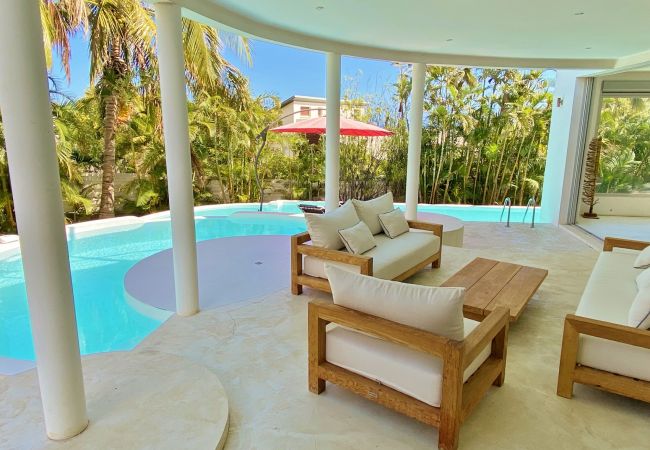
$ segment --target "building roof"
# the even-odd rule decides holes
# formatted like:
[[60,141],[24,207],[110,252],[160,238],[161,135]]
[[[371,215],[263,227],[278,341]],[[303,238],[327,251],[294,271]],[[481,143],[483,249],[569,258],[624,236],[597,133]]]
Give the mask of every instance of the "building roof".
[[325,104],[327,99],[320,97],[315,97],[298,95],[294,95],[282,101],[281,107],[287,106],[286,105],[296,101],[300,102],[321,103]]

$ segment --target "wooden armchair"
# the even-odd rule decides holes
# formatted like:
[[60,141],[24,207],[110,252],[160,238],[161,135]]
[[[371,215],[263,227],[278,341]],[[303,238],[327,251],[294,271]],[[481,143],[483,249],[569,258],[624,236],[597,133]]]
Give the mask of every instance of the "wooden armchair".
[[[309,390],[317,395],[325,390],[327,380],[366,398],[439,429],[438,447],[445,450],[457,449],[460,426],[487,391],[491,385],[502,386],[505,374],[507,338],[509,322],[507,308],[498,307],[478,325],[463,341],[455,341],[432,333],[340,306],[325,302],[311,302],[308,309]],[[440,407],[436,407],[400,392],[385,385],[328,362],[326,358],[326,327],[330,322],[377,337],[442,360],[443,364],[441,398]],[[463,382],[464,371],[487,346],[491,345],[491,354],[467,381]]]
[[[646,349],[650,349],[650,331],[610,322],[570,314],[565,317],[557,389],[557,395],[567,398],[572,398],[574,383],[578,383],[593,386],[606,391],[643,401],[650,402],[650,382],[583,365],[578,362],[578,356],[580,345],[580,335],[591,336],[611,341]],[[650,246],[650,242],[639,241],[608,237],[604,239],[603,252],[610,252],[615,248],[642,250]],[[617,300],[612,298],[613,303]]]
[[[332,292],[327,279],[311,276],[303,273],[303,255],[316,257],[324,260],[358,266],[361,274],[373,276],[373,258],[369,256],[352,254],[345,251],[328,249],[305,244],[311,240],[308,231],[291,236],[291,290],[294,295],[301,295],[303,286],[307,286],[327,292]],[[442,247],[442,241],[443,225],[417,221],[408,221],[410,228],[429,231],[440,238],[440,248],[437,254],[419,263],[392,279],[399,282],[410,277],[430,264],[435,268],[440,267]]]

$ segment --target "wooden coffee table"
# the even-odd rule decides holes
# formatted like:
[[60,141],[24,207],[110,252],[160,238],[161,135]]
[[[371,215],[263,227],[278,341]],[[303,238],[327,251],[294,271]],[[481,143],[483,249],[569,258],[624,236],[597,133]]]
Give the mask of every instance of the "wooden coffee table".
[[464,304],[464,316],[474,320],[480,321],[497,307],[502,306],[510,307],[510,321],[516,321],[529,301],[548,274],[547,270],[510,263],[482,258],[476,258],[447,280],[441,285],[447,287],[466,287],[466,296]]

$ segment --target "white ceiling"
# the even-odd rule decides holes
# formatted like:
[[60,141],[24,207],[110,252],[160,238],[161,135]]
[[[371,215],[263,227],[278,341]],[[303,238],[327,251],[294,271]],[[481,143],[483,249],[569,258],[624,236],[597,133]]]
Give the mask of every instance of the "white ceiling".
[[613,68],[650,61],[650,0],[394,0],[175,0],[186,8],[185,15],[209,22],[215,22],[257,37],[311,49],[392,60],[446,64],[572,68]]

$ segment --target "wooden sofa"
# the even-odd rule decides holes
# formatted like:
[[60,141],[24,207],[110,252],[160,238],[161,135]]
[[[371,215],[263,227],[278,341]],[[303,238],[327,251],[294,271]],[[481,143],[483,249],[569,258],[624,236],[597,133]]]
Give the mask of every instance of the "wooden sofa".
[[[318,395],[325,390],[327,380],[373,401],[439,429],[438,447],[445,450],[457,449],[458,445],[460,426],[492,385],[502,386],[505,375],[507,338],[509,323],[508,308],[498,307],[479,324],[469,320],[474,326],[462,341],[453,340],[419,329],[324,301],[318,301],[308,304],[308,374],[310,391]],[[328,361],[328,335],[332,332],[325,329],[329,323],[340,325],[349,329],[374,336],[412,351],[443,360],[440,377],[439,406],[434,406],[390,387],[384,383],[366,377]],[[409,378],[408,368],[404,366],[404,376]],[[472,374],[464,381],[471,369]]]
[[[344,250],[335,250],[317,247],[307,243],[311,240],[308,231],[291,236],[291,290],[294,295],[301,295],[303,286],[307,286],[327,292],[331,292],[328,280],[326,278],[305,274],[303,268],[303,257],[309,256],[335,263],[340,263],[359,267],[359,273],[370,276],[374,275],[373,266],[373,256],[368,254],[360,255],[351,254]],[[435,268],[440,267],[442,247],[442,239],[443,225],[417,221],[408,221],[410,229],[432,232],[438,239],[438,252],[421,260],[416,259],[411,267],[390,278],[396,281],[401,281],[413,275],[430,264]],[[399,236],[394,241],[399,240],[403,236]],[[410,231],[410,233],[419,231]]]
[[641,250],[650,245],[650,242],[635,241],[608,237],[586,287],[576,313],[567,315],[565,321],[557,388],[557,395],[572,399],[574,382],[596,387],[603,390],[640,400],[650,402],[650,331],[627,326],[627,314],[634,297],[634,280],[640,269],[632,268],[636,253],[612,252],[614,248]]

